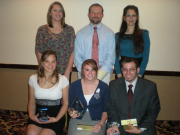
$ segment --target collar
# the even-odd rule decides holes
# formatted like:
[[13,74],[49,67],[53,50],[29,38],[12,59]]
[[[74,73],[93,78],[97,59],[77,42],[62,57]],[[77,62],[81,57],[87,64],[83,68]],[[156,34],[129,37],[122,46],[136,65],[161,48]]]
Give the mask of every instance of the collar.
[[97,26],[95,26],[90,22],[89,24],[90,28],[94,30],[94,27],[97,27],[97,31],[98,30],[101,28],[102,24],[103,23],[99,23]]
[[128,87],[129,84],[132,84],[133,85],[132,90],[133,94],[134,92],[138,78],[137,76],[134,81],[131,83],[129,83],[129,82],[125,80],[126,88],[127,93],[129,88]]

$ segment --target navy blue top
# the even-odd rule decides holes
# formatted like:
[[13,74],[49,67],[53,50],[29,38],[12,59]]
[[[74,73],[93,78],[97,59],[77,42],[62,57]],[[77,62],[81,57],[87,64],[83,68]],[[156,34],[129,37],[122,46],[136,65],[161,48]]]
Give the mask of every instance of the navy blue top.
[[[131,34],[125,34],[125,37],[122,38],[120,44],[119,43],[120,47],[120,53],[118,57],[116,55],[115,64],[115,68],[116,74],[121,74],[121,68],[119,62],[119,57],[122,56],[134,58],[141,58],[142,56],[142,61],[140,66],[140,70],[139,74],[142,75],[143,75],[147,66],[148,61],[149,59],[150,45],[149,32],[147,30],[143,30],[142,32],[144,43],[144,49],[143,53],[140,53],[137,55],[134,53],[133,42],[131,38],[132,37],[127,37],[133,35]],[[115,37],[115,40],[117,44],[117,40],[119,36],[119,33],[117,33]]]
[[[106,109],[109,98],[109,89],[108,85],[100,80],[99,79],[99,83],[95,91],[93,96],[92,97],[89,102],[89,104],[87,107],[87,103],[83,93],[81,81],[81,79],[79,79],[71,84],[69,90],[69,103],[68,108],[70,107],[76,96],[78,96],[80,100],[84,107],[84,112],[82,113],[85,113],[88,107],[88,109],[92,120],[101,120],[102,114],[102,113],[107,111]],[[98,100],[94,95],[99,92],[99,96]],[[78,119],[82,119],[83,116],[80,116],[76,118]]]

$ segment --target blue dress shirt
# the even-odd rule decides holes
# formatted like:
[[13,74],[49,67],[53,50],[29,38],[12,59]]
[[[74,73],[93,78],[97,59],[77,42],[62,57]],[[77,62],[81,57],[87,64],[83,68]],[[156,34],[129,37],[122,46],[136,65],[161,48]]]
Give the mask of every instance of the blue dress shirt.
[[[99,64],[100,70],[102,70],[111,73],[113,72],[113,66],[115,62],[115,38],[114,33],[111,29],[104,25],[104,24],[101,23],[96,26],[97,28],[98,37],[99,41],[98,52],[99,50]],[[81,67],[83,62],[87,59],[91,59],[92,51],[92,43],[94,31],[94,25],[90,24],[86,26],[77,32],[75,40],[74,57],[74,63],[79,73],[81,74]]]

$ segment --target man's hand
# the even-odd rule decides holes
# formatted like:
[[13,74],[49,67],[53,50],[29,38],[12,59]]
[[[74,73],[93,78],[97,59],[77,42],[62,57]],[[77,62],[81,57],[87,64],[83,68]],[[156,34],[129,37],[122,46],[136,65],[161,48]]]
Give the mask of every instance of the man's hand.
[[129,124],[129,127],[132,129],[128,130],[125,130],[126,132],[134,134],[139,134],[143,131],[142,130],[135,127],[131,124]]
[[116,130],[118,133],[118,135],[120,135],[120,134],[117,124],[113,126],[107,130],[107,135],[112,135],[110,134],[114,135],[113,134]]

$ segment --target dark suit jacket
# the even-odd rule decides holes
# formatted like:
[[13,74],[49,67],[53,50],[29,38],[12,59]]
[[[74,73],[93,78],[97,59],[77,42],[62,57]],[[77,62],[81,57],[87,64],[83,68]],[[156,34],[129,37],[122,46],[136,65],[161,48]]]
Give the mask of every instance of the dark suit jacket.
[[[140,134],[145,135],[156,135],[156,133],[154,123],[157,118],[158,114],[160,110],[160,104],[156,85],[155,83],[145,79],[138,77],[138,78],[133,96],[131,104],[131,118],[135,118],[137,119],[138,127],[141,128],[146,128],[148,129],[144,131]],[[110,122],[118,122],[120,125],[122,119],[127,119],[128,117],[128,108],[129,106],[128,101],[128,97],[126,87],[125,80],[122,76],[121,78],[111,81],[109,86],[110,88],[110,98],[107,106],[108,120]],[[123,135],[127,135],[130,133],[125,132],[122,126],[121,125],[119,126],[120,134]]]

